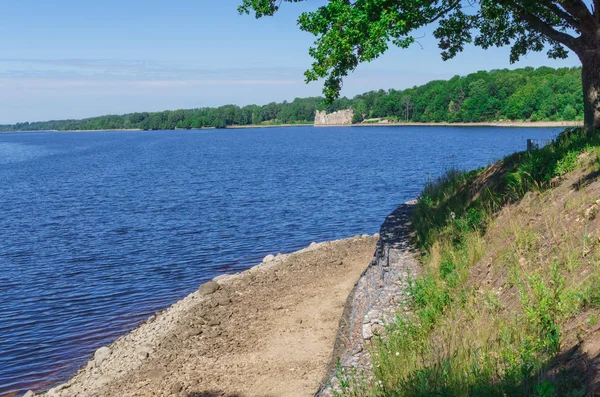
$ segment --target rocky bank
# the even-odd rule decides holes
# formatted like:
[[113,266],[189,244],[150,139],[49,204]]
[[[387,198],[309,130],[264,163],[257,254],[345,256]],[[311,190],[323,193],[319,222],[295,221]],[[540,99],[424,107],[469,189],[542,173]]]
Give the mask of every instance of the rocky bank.
[[71,380],[43,394],[48,397],[86,397],[181,396],[185,397],[220,396],[313,396],[326,381],[339,322],[349,294],[370,262],[376,247],[377,237],[364,235],[349,239],[317,244],[292,254],[266,257],[262,263],[240,274],[219,277],[164,311],[152,316],[142,325],[110,346],[99,349],[94,356]]

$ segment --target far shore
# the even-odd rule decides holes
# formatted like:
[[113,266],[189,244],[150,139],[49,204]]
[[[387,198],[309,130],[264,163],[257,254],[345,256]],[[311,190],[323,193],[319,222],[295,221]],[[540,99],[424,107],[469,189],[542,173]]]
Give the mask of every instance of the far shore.
[[[393,123],[389,122],[348,124],[334,125],[295,124],[289,124],[249,125],[232,125],[221,129],[238,129],[292,127],[361,127],[416,127],[420,126],[435,127],[495,127],[518,128],[557,128],[580,127],[584,126],[582,121],[556,121],[558,122],[546,121],[533,122],[525,121],[495,121],[493,122],[462,122],[458,123],[438,122],[403,122]],[[106,130],[45,130],[5,131],[0,131],[0,133],[55,132],[83,132],[128,131],[156,131],[154,130],[132,129],[108,129]],[[192,128],[188,129],[178,128],[165,131],[212,130],[218,129],[214,127],[203,127],[201,128]]]
[[389,122],[369,123],[362,123],[347,125],[319,125],[314,127],[387,127],[391,126],[396,127],[412,127],[421,126],[444,127],[496,127],[519,128],[539,128],[582,127],[584,122],[576,121],[561,121],[557,122],[545,121],[536,122],[522,121],[495,121],[493,122],[462,122],[458,123],[438,122],[409,122],[393,123]]

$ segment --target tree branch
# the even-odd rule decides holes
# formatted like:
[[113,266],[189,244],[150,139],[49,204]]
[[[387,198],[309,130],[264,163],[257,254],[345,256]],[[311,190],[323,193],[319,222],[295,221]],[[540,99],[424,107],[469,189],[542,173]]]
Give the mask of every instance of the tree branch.
[[525,12],[521,10],[517,12],[521,18],[530,24],[532,28],[554,40],[562,44],[575,51],[579,46],[576,38],[566,33],[558,31],[548,24],[546,23],[536,16]]
[[456,8],[461,4],[461,0],[455,0],[454,2],[450,4],[447,8],[443,9],[429,21],[429,23],[433,23],[434,22]]
[[600,0],[594,0],[593,3],[593,14],[597,21],[600,23]]
[[581,23],[570,14],[562,9],[554,3],[551,2],[548,6],[551,12],[568,23],[575,29],[579,31],[580,31],[581,27]]
[[583,24],[591,24],[595,26],[599,24],[598,23],[590,11],[587,5],[581,0],[562,0],[557,3],[567,12],[579,20]]
[[524,21],[528,23],[533,29],[562,44],[575,51],[575,49],[580,47],[580,46],[576,38],[566,33],[558,31],[535,15],[530,13],[521,5],[515,2],[515,0],[498,0],[499,3],[507,7]]

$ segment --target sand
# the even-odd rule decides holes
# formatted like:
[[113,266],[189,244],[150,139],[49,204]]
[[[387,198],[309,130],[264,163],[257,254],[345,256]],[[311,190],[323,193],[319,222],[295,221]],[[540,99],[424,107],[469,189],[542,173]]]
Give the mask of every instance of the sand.
[[326,378],[338,327],[348,295],[373,257],[377,238],[366,236],[312,245],[296,253],[267,258],[260,265],[237,275],[218,278],[216,283],[205,284],[197,291],[155,316],[110,346],[99,350],[93,359],[68,382],[49,391],[46,395],[63,397],[80,396],[90,397],[173,396],[197,397],[202,396],[314,396]]

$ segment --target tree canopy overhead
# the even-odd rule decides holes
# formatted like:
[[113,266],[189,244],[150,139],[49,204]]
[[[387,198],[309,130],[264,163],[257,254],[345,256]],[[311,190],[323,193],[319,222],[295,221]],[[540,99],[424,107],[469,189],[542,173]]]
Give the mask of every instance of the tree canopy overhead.
[[[316,11],[303,13],[298,20],[300,28],[317,36],[314,45],[309,51],[314,60],[309,70],[305,72],[307,82],[324,79],[324,95],[330,100],[339,96],[344,78],[362,62],[369,62],[386,52],[391,45],[405,48],[414,43],[418,29],[431,24],[437,24],[433,34],[438,40],[442,58],[446,60],[454,57],[464,49],[466,44],[471,43],[486,49],[493,46],[511,46],[510,61],[514,62],[530,51],[546,51],[550,58],[566,58],[569,49],[577,54],[582,63],[582,76],[586,125],[590,127],[600,127],[600,0],[356,0],[328,0],[326,5],[319,7]],[[294,3],[308,0],[244,0],[238,9],[242,13],[253,13],[257,18],[274,15],[284,2]]]

